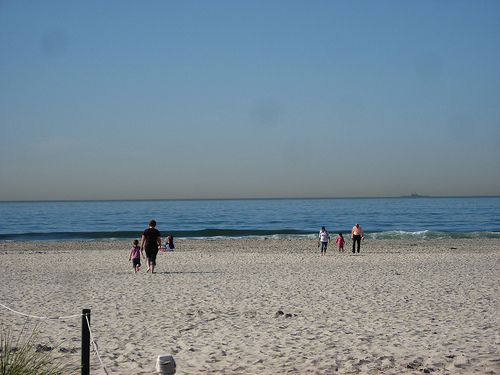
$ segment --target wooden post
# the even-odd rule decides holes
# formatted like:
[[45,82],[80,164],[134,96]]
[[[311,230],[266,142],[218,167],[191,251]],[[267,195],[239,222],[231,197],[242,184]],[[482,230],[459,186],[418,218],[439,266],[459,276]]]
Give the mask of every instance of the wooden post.
[[81,350],[81,375],[90,375],[90,329],[89,324],[90,326],[90,321],[91,309],[83,309],[82,316],[82,327]]

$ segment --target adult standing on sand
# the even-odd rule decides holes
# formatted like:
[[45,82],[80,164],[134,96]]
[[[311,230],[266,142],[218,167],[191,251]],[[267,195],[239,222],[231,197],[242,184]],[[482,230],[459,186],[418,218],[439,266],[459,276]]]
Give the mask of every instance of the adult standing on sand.
[[318,243],[318,247],[321,243],[321,256],[326,255],[326,252],[328,244],[330,241],[330,236],[329,232],[324,228],[326,227],[322,227],[321,231],[319,232]]
[[355,246],[357,242],[357,251],[359,254],[360,250],[361,237],[364,241],[364,233],[362,229],[359,225],[360,224],[356,223],[351,232],[351,238],[353,242],[352,252],[355,253]]
[[161,247],[161,235],[159,231],[155,228],[156,224],[155,220],[151,220],[149,224],[149,228],[145,230],[142,235],[141,244],[141,253],[143,249],[145,249],[147,262],[147,268],[146,272],[154,273],[154,269],[156,264],[156,259],[158,252],[159,247]]

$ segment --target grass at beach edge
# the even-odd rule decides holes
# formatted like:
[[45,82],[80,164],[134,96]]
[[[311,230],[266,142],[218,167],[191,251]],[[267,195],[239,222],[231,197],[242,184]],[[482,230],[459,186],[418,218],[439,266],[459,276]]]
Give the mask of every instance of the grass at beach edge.
[[62,375],[66,374],[77,373],[79,369],[78,365],[73,364],[66,358],[58,356],[54,353],[54,348],[44,345],[37,344],[39,329],[38,325],[29,333],[25,325],[16,338],[12,332],[8,327],[2,327],[0,334],[0,375]]

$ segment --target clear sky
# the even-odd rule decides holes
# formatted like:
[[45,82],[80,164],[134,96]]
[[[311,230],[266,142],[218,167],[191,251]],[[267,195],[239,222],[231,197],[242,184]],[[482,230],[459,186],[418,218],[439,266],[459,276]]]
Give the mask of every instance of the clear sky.
[[247,0],[179,1],[98,1],[2,0],[0,4],[0,200],[132,199],[401,196],[415,191],[423,196],[500,195],[500,0],[373,1]]

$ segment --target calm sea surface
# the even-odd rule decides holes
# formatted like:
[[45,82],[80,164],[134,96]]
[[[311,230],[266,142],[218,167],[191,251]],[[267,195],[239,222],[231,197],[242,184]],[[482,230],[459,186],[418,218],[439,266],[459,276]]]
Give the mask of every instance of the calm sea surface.
[[323,225],[332,233],[349,233],[354,223],[360,223],[368,238],[500,238],[500,197],[421,197],[417,198],[336,198],[314,199],[260,199],[238,200],[147,200],[117,201],[54,201],[32,202],[0,202],[0,241],[33,240],[75,240],[128,239],[139,238],[151,219],[156,220],[163,237],[169,234],[182,238],[267,237],[315,238]]

